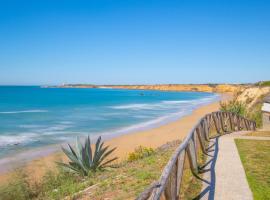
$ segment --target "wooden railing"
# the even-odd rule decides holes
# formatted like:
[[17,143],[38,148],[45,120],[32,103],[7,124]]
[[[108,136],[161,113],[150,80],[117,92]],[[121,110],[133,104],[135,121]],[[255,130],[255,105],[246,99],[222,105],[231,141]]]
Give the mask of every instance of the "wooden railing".
[[242,130],[256,130],[256,124],[255,122],[230,112],[214,112],[204,116],[199,121],[176,150],[169,161],[164,169],[160,178],[157,182],[155,182],[144,191],[140,195],[136,200],[160,200],[158,199],[173,200],[180,199],[180,195],[182,178],[185,164],[185,160],[188,160],[189,166],[193,174],[195,175],[199,173],[200,169],[198,157],[198,149],[200,149],[202,153],[207,153],[208,144],[213,133],[218,134],[224,134]]

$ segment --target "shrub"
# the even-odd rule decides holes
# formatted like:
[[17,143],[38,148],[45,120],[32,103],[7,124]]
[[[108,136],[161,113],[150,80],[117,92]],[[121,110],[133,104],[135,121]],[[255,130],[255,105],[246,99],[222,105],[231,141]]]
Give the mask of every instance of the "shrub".
[[236,101],[237,100],[230,100],[232,101],[224,102],[220,102],[220,110],[226,112],[231,112],[237,114],[237,115],[246,116],[247,110],[246,105],[244,103]]
[[270,86],[270,81],[261,81],[257,83],[254,85],[263,87]]
[[[248,109],[246,105],[246,104],[239,102],[235,100],[232,100],[228,102],[221,102],[220,105],[220,110],[225,112],[232,112],[239,115],[247,118],[256,122],[257,127],[261,127],[262,125],[262,114],[261,110],[262,104],[263,103],[259,102],[253,106]],[[246,101],[250,101],[249,99]]]
[[62,147],[62,149],[65,154],[70,160],[69,164],[63,163],[57,163],[65,170],[74,173],[80,174],[84,176],[86,176],[95,171],[100,170],[105,167],[110,163],[117,159],[117,157],[108,160],[104,160],[117,148],[109,149],[109,146],[104,147],[104,142],[101,141],[101,137],[98,138],[95,145],[95,150],[93,153],[90,140],[89,135],[88,137],[85,141],[84,147],[80,142],[78,137],[76,143],[76,147],[74,150],[68,143],[69,149],[69,150],[66,149]]
[[153,148],[143,147],[144,146],[140,146],[138,147],[134,150],[135,151],[128,154],[128,159],[127,159],[129,162],[143,158],[151,155],[155,152]]

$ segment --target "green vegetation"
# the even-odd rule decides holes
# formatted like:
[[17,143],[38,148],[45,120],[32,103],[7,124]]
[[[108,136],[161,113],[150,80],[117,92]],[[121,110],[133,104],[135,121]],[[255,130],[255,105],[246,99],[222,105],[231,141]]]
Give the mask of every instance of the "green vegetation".
[[41,182],[33,182],[33,180],[30,180],[26,172],[20,170],[15,173],[10,181],[6,184],[0,186],[0,200],[24,200],[35,199],[39,200],[48,199],[61,199],[66,196],[72,194],[81,190],[87,186],[94,184],[91,179],[84,179],[80,176],[76,176],[72,173],[66,172],[60,169],[53,171],[48,171],[43,178]]
[[58,163],[63,169],[69,172],[77,173],[82,175],[84,176],[88,176],[90,172],[91,173],[95,172],[102,169],[108,165],[110,163],[116,160],[117,158],[115,157],[105,161],[105,160],[116,148],[109,150],[109,146],[104,147],[104,142],[101,141],[101,137],[98,138],[95,145],[95,150],[93,153],[90,140],[89,135],[88,137],[85,141],[84,147],[80,142],[78,137],[76,143],[76,147],[75,151],[68,143],[69,149],[69,150],[66,149],[62,147],[62,149],[65,154],[70,160],[69,164],[63,163]]
[[[35,199],[63,199],[67,197],[67,199],[75,199],[79,198],[88,199],[104,199],[108,198],[117,200],[124,199],[133,199],[137,196],[154,181],[158,180],[165,166],[175,150],[179,142],[166,144],[165,147],[159,148],[155,150],[145,147],[140,148],[152,152],[131,162],[126,160],[114,165],[113,168],[106,168],[101,171],[97,170],[95,173],[91,173],[87,176],[81,176],[75,173],[66,172],[60,168],[53,172],[49,172],[44,176],[42,181],[38,183],[34,183],[29,181],[27,176],[23,173],[19,173],[20,176],[16,176],[7,185],[0,187],[0,199],[7,200],[20,199],[18,200]],[[186,159],[181,194],[182,199],[193,199],[200,193],[201,187],[201,181],[192,175]],[[134,151],[138,154],[138,149]],[[199,159],[203,159],[201,155]]]
[[235,97],[233,100],[226,102],[220,102],[220,110],[226,112],[232,112],[239,115],[247,118],[256,122],[257,127],[261,127],[262,125],[262,111],[261,113],[262,102],[258,101],[256,104],[249,108],[248,107],[247,105],[248,104],[250,100],[248,100],[247,99],[247,104],[238,101],[237,101]]
[[128,154],[128,158],[127,160],[131,162],[132,161],[144,158],[145,157],[149,156],[154,153],[154,150],[155,149],[146,147],[140,146],[138,147],[134,150],[135,151]]
[[247,112],[246,105],[242,103],[237,101],[235,99],[227,102],[220,102],[220,110],[226,112],[224,111],[228,112],[231,112],[241,116],[245,116]]
[[261,109],[262,105],[263,104],[259,103],[255,105],[251,108],[251,109],[247,114],[246,116],[247,118],[252,120],[255,121],[258,128],[262,127],[262,114]]
[[270,195],[270,178],[269,180],[270,174],[270,141],[252,140],[237,139],[235,140],[246,174],[247,178],[255,200],[264,200],[269,199]]
[[252,132],[245,135],[249,136],[253,136],[264,137],[270,137],[270,131],[255,131],[257,132]]
[[257,86],[265,87],[266,86],[270,86],[270,81],[261,81],[255,84]]
[[29,182],[27,179],[27,175],[21,171],[16,171],[13,176],[11,181],[6,185],[1,185],[0,190],[0,200],[14,200],[14,199],[18,200],[22,200],[34,198],[36,196],[36,192],[34,190],[32,186],[32,189]]

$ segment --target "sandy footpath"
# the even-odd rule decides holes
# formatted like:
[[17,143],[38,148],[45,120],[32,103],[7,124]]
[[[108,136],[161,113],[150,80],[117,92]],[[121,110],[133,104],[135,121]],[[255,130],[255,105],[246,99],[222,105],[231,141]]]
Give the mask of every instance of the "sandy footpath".
[[[219,108],[219,102],[215,102],[210,104],[203,106],[195,110],[189,115],[183,117],[178,120],[159,127],[148,130],[120,136],[114,138],[107,141],[106,140],[106,144],[117,148],[114,154],[119,157],[119,160],[125,159],[130,152],[140,145],[155,148],[162,145],[169,141],[178,139],[183,140],[184,138],[201,117],[210,112],[217,111]],[[64,157],[62,153],[58,152],[37,159],[29,162],[25,165],[25,169],[31,176],[34,180],[39,180],[42,175],[49,169],[55,167],[55,161],[63,159]],[[0,174],[0,184],[6,181],[12,172],[7,172],[9,173]],[[222,94],[222,99],[223,101],[232,97],[228,94]]]

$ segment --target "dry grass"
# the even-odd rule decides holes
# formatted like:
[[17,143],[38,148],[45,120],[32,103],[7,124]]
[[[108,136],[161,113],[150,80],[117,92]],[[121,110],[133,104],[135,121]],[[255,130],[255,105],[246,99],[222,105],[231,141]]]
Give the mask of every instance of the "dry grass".
[[266,137],[270,137],[270,131],[255,131],[257,132],[252,132],[245,135],[247,136],[253,136]]

